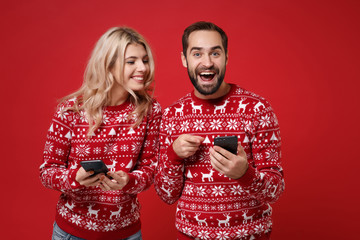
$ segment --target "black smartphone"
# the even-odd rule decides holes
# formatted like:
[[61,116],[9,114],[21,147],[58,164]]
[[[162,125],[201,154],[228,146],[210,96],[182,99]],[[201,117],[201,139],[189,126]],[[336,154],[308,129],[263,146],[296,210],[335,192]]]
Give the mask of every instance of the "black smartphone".
[[236,155],[237,153],[238,140],[237,136],[226,136],[222,137],[215,137],[214,141],[214,145],[219,146],[232,153]]
[[90,160],[86,161],[81,161],[80,163],[83,168],[88,172],[89,171],[94,171],[94,174],[90,176],[94,176],[100,173],[104,173],[106,175],[107,172],[109,171],[107,167],[102,160]]

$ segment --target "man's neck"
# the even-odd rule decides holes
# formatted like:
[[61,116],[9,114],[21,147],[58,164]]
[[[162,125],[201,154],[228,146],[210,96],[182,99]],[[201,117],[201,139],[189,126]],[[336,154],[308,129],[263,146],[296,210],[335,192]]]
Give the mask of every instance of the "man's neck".
[[204,95],[199,92],[195,89],[194,88],[194,92],[195,96],[201,99],[207,100],[212,99],[216,99],[226,95],[229,92],[231,88],[230,84],[223,82],[220,86],[218,90],[214,93],[210,95]]

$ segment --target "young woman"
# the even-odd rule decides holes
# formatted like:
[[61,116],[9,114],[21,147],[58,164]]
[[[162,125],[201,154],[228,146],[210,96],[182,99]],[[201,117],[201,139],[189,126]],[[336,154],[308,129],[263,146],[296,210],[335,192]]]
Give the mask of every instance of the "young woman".
[[[151,87],[154,80],[154,60],[149,46],[141,35],[132,29],[119,27],[108,30],[98,41],[93,51],[85,72],[83,85],[79,90],[63,99],[54,115],[47,137],[44,152],[44,161],[40,168],[40,177],[44,186],[62,192],[57,205],[53,234],[53,239],[141,239],[139,205],[137,198],[137,194],[146,189],[152,184],[158,143],[158,133],[161,116],[161,108],[158,102],[151,97]],[[92,171],[87,172],[81,167],[80,162],[90,160],[102,160],[107,166],[110,171],[106,174],[98,174],[94,176]]]

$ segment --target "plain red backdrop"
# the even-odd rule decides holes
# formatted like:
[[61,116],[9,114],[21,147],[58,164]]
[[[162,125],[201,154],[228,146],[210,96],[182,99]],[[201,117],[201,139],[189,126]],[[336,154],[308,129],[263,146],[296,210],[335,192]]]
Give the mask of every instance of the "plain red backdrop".
[[[41,184],[38,177],[46,133],[58,99],[77,89],[82,84],[82,76],[87,60],[96,41],[111,26],[126,25],[135,28],[149,40],[156,57],[156,83],[155,96],[164,107],[190,91],[192,87],[180,60],[182,30],[188,25],[199,20],[213,21],[224,29],[229,37],[229,61],[225,80],[238,84],[267,98],[271,103],[279,119],[283,142],[283,165],[285,170],[286,190],[278,202],[274,204],[274,223],[273,240],[294,239],[354,239],[358,236],[359,213],[359,155],[357,151],[359,143],[359,56],[360,2],[356,0],[328,1],[305,0],[207,1],[188,0],[180,1],[95,1],[89,0],[63,1],[30,0],[0,1],[1,111],[1,216],[1,239],[50,239],[56,203],[60,193],[44,188]],[[159,200],[153,188],[140,195],[144,239],[175,239],[174,216],[175,206],[169,206]]]

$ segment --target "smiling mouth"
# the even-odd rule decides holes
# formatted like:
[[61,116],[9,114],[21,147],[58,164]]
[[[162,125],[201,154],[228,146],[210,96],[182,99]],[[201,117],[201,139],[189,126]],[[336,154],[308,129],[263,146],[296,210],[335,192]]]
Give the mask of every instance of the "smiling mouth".
[[144,79],[144,77],[142,76],[133,76],[132,79],[136,81],[143,81]]
[[202,81],[212,81],[215,76],[215,73],[213,72],[201,72],[199,75]]

